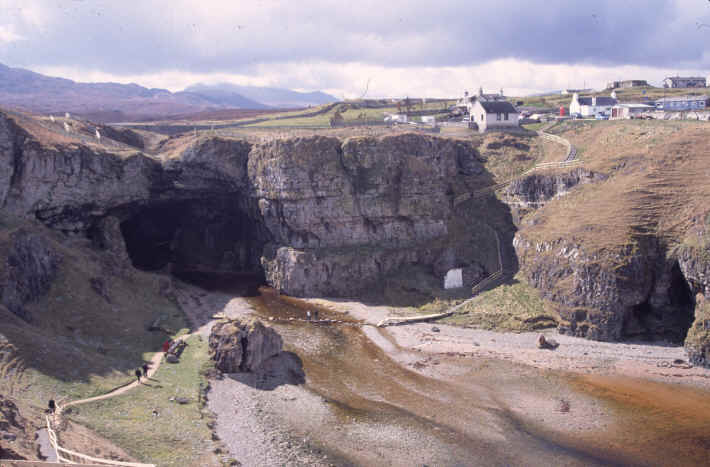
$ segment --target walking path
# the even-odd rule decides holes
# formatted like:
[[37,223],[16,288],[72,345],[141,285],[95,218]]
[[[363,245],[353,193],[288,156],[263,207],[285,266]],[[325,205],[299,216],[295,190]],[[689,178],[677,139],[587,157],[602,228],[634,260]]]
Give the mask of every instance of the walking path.
[[564,160],[557,162],[550,162],[537,164],[531,168],[517,176],[497,184],[493,185],[471,192],[464,193],[454,198],[454,207],[470,199],[474,199],[486,196],[504,188],[518,178],[540,170],[560,168],[563,168],[582,163],[577,157],[577,149],[566,139],[541,130],[537,132],[541,138],[563,145],[568,149]]
[[[143,383],[136,378],[136,380],[116,388],[104,394],[88,398],[76,400],[61,404],[57,403],[56,411],[51,421],[49,415],[46,419],[47,427],[45,432],[54,454],[53,457],[61,462],[88,461],[96,464],[118,466],[143,467],[150,467],[154,464],[147,464],[124,462],[96,458],[67,449],[60,446],[55,431],[52,427],[52,423],[57,427],[60,423],[62,413],[66,408],[83,404],[111,398],[125,393],[139,386]],[[159,369],[166,352],[159,351],[154,354],[148,365],[147,375],[142,378],[151,378]],[[191,336],[192,333],[177,337],[176,340],[184,340]]]
[[[61,415],[61,414],[65,408],[78,405],[110,398],[117,396],[137,387],[142,383],[136,379],[136,380],[128,384],[119,387],[105,394],[93,397],[71,401],[57,406],[57,415]],[[148,374],[148,378],[152,377],[157,371],[162,361],[165,352],[156,352],[149,364]]]

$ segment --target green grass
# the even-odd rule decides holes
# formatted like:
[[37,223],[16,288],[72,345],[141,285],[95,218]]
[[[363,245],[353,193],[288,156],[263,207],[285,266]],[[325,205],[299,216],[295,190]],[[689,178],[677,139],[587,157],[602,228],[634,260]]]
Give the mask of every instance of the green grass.
[[[147,384],[116,397],[75,407],[70,417],[74,421],[86,426],[120,446],[141,461],[154,463],[160,466],[202,466],[219,464],[212,451],[218,446],[211,439],[211,430],[206,424],[212,419],[203,412],[201,392],[207,383],[205,373],[210,367],[207,342],[199,336],[188,338],[188,344],[178,364],[163,363],[154,377]],[[183,405],[169,400],[173,397],[189,398],[189,403]],[[160,413],[157,417],[153,415],[153,409]]]
[[526,124],[522,125],[523,128],[530,131],[538,131],[548,123],[542,122],[538,123],[536,123]]
[[[57,273],[47,294],[25,306],[33,318],[30,324],[0,306],[0,319],[3,323],[1,332],[7,342],[4,346],[9,349],[12,359],[0,361],[0,374],[10,374],[14,377],[0,379],[0,391],[11,394],[20,392],[24,400],[42,409],[50,398],[72,400],[105,393],[131,379],[133,370],[152,356],[166,338],[164,333],[146,331],[147,325],[160,316],[164,319],[162,325],[178,333],[186,330],[186,322],[181,310],[160,292],[163,277],[138,271],[113,271],[91,249],[81,245],[70,245],[58,234],[36,223],[5,218],[0,233],[0,260],[4,263],[6,256],[13,245],[10,240],[12,231],[21,227],[41,236],[49,247],[60,259]],[[90,279],[103,279],[107,299],[95,291]]]
[[444,323],[489,330],[523,332],[555,327],[559,318],[553,313],[547,312],[544,302],[539,296],[538,291],[525,282],[519,275],[512,284],[504,284],[482,293],[452,316],[441,320]]
[[[399,108],[395,105],[377,108],[373,108],[359,107],[358,101],[348,101],[337,106],[327,113],[310,117],[293,118],[276,120],[276,117],[303,115],[304,111],[296,111],[292,113],[283,113],[270,115],[266,117],[270,120],[245,126],[253,128],[290,127],[310,127],[317,128],[330,126],[330,120],[334,115],[336,111],[340,111],[345,122],[370,121],[379,121],[384,119],[385,113],[397,113]],[[427,102],[422,109],[421,101],[416,101],[411,107],[411,111],[432,110],[430,111],[440,110],[456,102],[451,100],[443,102]],[[400,108],[404,111],[404,105]]]

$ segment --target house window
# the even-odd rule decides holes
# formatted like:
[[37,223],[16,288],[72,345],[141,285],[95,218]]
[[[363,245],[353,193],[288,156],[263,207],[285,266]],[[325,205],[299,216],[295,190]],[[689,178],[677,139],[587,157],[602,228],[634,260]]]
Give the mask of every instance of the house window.
[[500,121],[501,119],[501,114],[499,113],[497,113],[497,121]]
[[508,121],[509,119],[509,115],[510,114],[506,113],[504,115],[504,120]]

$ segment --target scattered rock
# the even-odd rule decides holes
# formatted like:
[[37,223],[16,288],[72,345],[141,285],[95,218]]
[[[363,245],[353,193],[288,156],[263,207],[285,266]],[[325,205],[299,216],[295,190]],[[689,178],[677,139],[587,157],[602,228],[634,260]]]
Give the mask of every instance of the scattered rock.
[[259,368],[264,361],[280,353],[283,347],[283,342],[281,337],[273,328],[266,326],[258,319],[239,321],[240,320],[218,322],[213,326],[209,339],[210,351],[218,369],[225,373],[253,371]]
[[544,335],[540,334],[538,337],[537,342],[537,347],[541,349],[545,349],[552,350],[556,349],[559,345],[559,343],[552,339],[547,339]]
[[438,327],[434,326],[431,329],[432,332],[440,332],[440,329]]
[[570,410],[570,402],[564,399],[560,399],[558,402],[557,406],[557,410],[562,413],[568,413]]
[[171,363],[179,363],[179,359],[176,355],[172,354],[167,354],[165,358],[166,358],[166,362]]

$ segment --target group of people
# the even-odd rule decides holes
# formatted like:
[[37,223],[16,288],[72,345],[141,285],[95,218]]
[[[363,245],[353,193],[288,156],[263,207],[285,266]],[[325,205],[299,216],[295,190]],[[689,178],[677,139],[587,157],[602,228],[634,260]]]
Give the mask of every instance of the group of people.
[[315,319],[316,321],[319,320],[319,311],[317,310],[316,309],[313,313],[313,315],[309,309],[306,313],[307,320],[310,321],[312,320],[312,316],[314,321]]
[[145,362],[143,365],[135,370],[135,376],[136,376],[139,383],[141,382],[141,378],[143,377],[148,378],[148,373],[149,365]]

